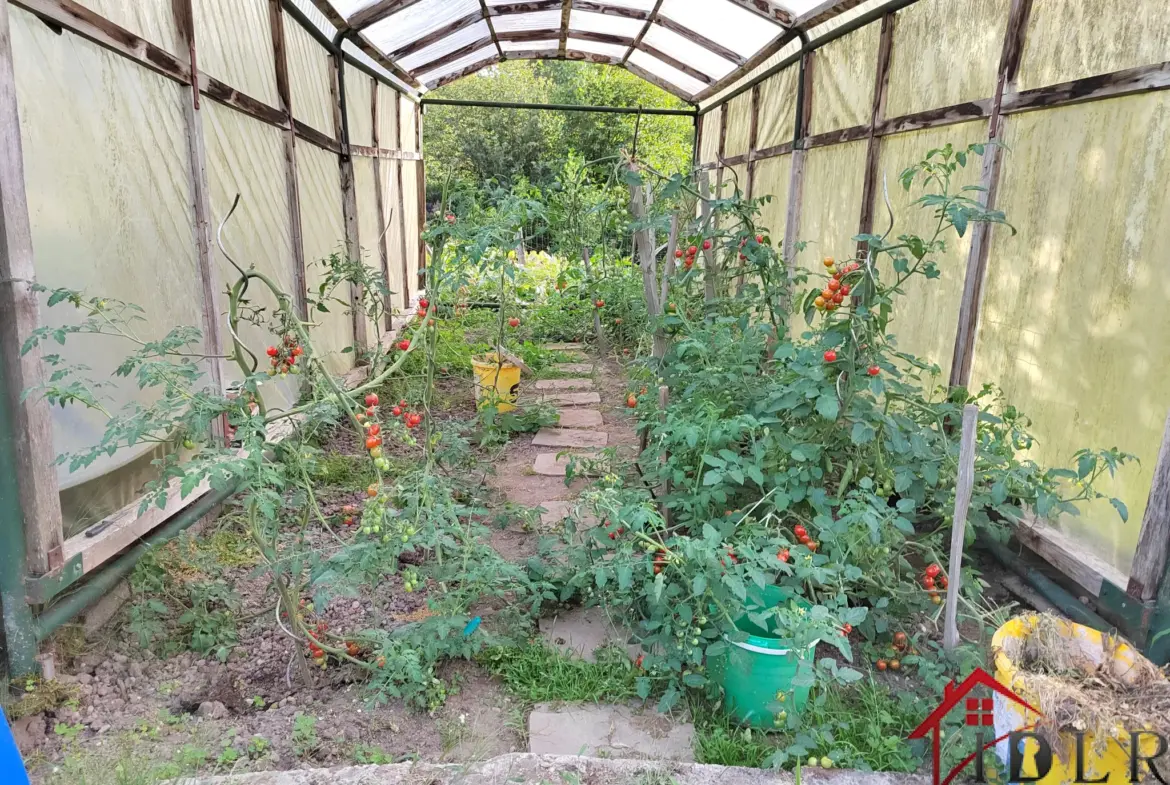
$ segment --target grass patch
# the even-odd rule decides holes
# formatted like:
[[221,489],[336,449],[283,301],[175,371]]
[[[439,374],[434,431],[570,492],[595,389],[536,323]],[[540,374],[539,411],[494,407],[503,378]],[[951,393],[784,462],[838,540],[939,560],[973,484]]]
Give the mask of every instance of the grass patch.
[[485,650],[478,658],[479,662],[503,682],[508,690],[526,702],[616,702],[636,697],[635,680],[636,672],[624,651],[613,649],[598,649],[596,662],[591,663],[579,658],[566,656],[539,643],[533,643],[522,647],[501,647]]
[[375,480],[376,474],[371,461],[364,455],[350,455],[333,452],[317,457],[312,472],[312,479],[328,486],[355,488],[365,487]]

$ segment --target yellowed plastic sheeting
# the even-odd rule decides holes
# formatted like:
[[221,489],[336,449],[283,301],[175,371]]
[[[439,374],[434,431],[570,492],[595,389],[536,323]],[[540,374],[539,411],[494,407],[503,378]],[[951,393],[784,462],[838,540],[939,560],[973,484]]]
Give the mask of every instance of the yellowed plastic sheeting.
[[[1010,0],[920,0],[896,13],[887,92],[886,117],[893,117],[990,97],[994,95]],[[961,20],[963,23],[940,23],[940,20]]]
[[402,131],[402,149],[408,151],[418,151],[417,126],[417,117],[416,113],[417,107],[414,103],[400,95],[399,99],[400,109],[400,120]]
[[371,103],[372,89],[372,78],[352,67],[347,67],[345,73],[346,101],[350,140],[353,144],[369,146],[373,144],[373,119]]
[[79,0],[79,4],[93,11],[103,17],[174,54],[186,56],[186,52],[180,50],[172,5],[172,0]]
[[702,116],[701,120],[702,126],[702,131],[700,143],[700,163],[711,163],[716,161],[717,157],[720,133],[721,118],[725,107],[720,107]]
[[[338,160],[335,154],[310,145],[297,145],[297,165],[307,286],[316,298],[320,296],[318,288],[324,273],[322,262],[333,254],[344,254],[345,235]],[[353,344],[352,322],[340,303],[327,305],[329,312],[313,311],[309,316],[317,325],[313,330],[314,348],[334,373],[342,373],[353,366],[352,354],[343,354],[341,350]]]
[[751,129],[751,107],[752,91],[748,91],[729,102],[727,106],[727,128],[724,153],[725,157],[734,157],[748,152]]
[[[246,269],[253,265],[287,293],[294,288],[287,190],[284,174],[282,131],[208,100],[202,106],[212,213],[216,226],[223,219],[237,194],[241,197],[240,204],[223,231],[225,248],[239,266]],[[276,339],[268,328],[241,322],[240,337],[262,363],[267,361],[263,350]],[[264,399],[271,405],[286,406],[297,398],[297,376],[265,384]],[[218,248],[215,254],[221,292],[239,277],[239,273]],[[254,307],[265,307],[270,315],[277,302],[258,281],[249,286],[249,297]],[[227,297],[221,293],[219,305],[225,341],[231,341],[226,319]],[[225,381],[243,378],[233,362],[224,365]]]
[[795,130],[795,108],[799,66],[793,65],[761,83],[758,139],[756,148],[764,149],[792,141]]
[[336,136],[331,94],[333,71],[330,56],[307,31],[286,14],[285,19],[286,43],[291,95],[294,117],[318,131],[332,137]]
[[267,0],[198,0],[194,5],[195,30],[199,69],[251,97],[273,106],[278,104],[275,80],[275,65]]
[[[889,331],[894,334],[899,349],[940,366],[939,383],[946,384],[949,375],[970,246],[970,231],[961,239],[951,230],[940,237],[946,244],[946,251],[933,257],[939,269],[940,277],[928,280],[921,276],[912,276],[903,286],[906,294],[895,307]],[[892,237],[907,234],[918,235],[928,242],[934,237],[938,224],[936,210],[911,204],[925,192],[918,185],[906,192],[899,180],[899,173],[922,159],[930,150],[950,144],[962,151],[970,144],[986,141],[987,127],[985,120],[966,123],[885,137],[881,140],[877,187],[874,200],[874,234],[885,234],[890,231],[890,220],[884,194],[888,194],[894,217]],[[956,172],[950,191],[956,194],[963,186],[979,184],[982,158],[969,156],[966,167]],[[881,277],[889,284],[896,273],[888,266],[888,257],[882,257]]]
[[[383,160],[381,168],[383,183],[384,206],[383,225],[388,227],[386,236],[389,265],[389,287],[393,293],[392,304],[394,308],[401,308],[403,303],[402,295],[404,283],[402,271],[403,252],[402,237],[402,207],[397,175],[398,167],[405,164],[391,160]],[[406,163],[407,166],[416,166],[412,163]]]
[[880,24],[869,24],[836,40],[817,50],[813,56],[811,134],[817,134],[870,123],[872,113],[877,51],[880,34]]
[[1130,509],[1130,522],[1122,525],[1108,504],[1093,504],[1080,516],[1061,523],[1077,540],[1122,570],[1129,568],[1170,401],[1170,371],[1159,351],[1161,338],[1170,333],[1170,280],[1166,275],[1166,248],[1170,246],[1170,204],[1165,185],[1170,179],[1170,150],[1149,140],[1170,138],[1170,94],[1162,92],[1019,115],[1009,119],[999,202],[1020,235],[996,230],[987,272],[972,382],[1001,384],[1010,400],[1032,419],[1039,444],[1032,452],[1044,464],[1069,464],[1072,453],[1082,447],[1119,447],[1141,457],[1142,467],[1129,466],[1101,490],[1119,495]]
[[759,221],[762,226],[767,228],[776,245],[780,246],[780,240],[784,237],[791,167],[791,155],[775,157],[756,161],[753,182],[753,196],[758,197],[769,195],[773,198],[762,206]]
[[[375,189],[374,159],[366,157],[353,158],[358,213],[359,235],[361,246],[361,257],[363,264],[380,274],[383,270],[380,245],[383,226],[378,213]],[[371,345],[384,328],[367,319],[367,332]]]
[[1170,60],[1170,12],[1164,0],[1045,0],[1032,6],[1019,77],[1020,89],[1027,89]]
[[407,284],[412,295],[417,291],[417,275],[419,264],[419,214],[417,192],[421,162],[402,162],[403,184],[403,204],[406,232]]
[[[87,296],[107,296],[143,307],[145,321],[133,326],[144,339],[159,339],[177,325],[202,325],[202,291],[195,261],[183,111],[184,91],[176,84],[71,34],[58,35],[32,15],[13,7],[10,14],[20,128],[37,279],[46,286],[85,290]],[[111,409],[118,410],[129,401],[148,401],[134,381],[113,376],[114,369],[137,347],[124,339],[78,336],[50,349],[71,362],[90,366],[85,376],[115,385],[103,392]],[[82,406],[52,407],[55,449],[60,453],[75,452],[100,442],[105,419]],[[108,487],[92,489],[89,509],[75,511],[76,517],[97,518],[132,500],[151,469],[141,471],[111,479]],[[151,450],[147,444],[102,458],[74,474],[65,465],[57,471],[63,489],[110,475]],[[77,311],[61,306],[41,309],[42,324],[54,326],[80,321]]]
[[399,94],[391,88],[379,82],[378,87],[378,112],[379,146],[385,149],[398,149],[397,142],[397,130],[398,114],[397,110]]
[[802,259],[796,260],[803,266],[812,268],[812,262],[825,256],[831,256],[841,259],[854,257],[856,249],[855,237],[858,231],[867,144],[863,140],[829,147],[815,148],[806,153],[800,223],[796,239],[810,243]]

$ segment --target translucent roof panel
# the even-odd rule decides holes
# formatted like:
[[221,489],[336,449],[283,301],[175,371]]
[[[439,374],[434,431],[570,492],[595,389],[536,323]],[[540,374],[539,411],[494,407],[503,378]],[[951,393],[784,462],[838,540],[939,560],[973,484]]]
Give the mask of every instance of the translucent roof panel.
[[574,9],[570,16],[570,29],[574,31],[586,31],[618,36],[632,40],[640,34],[645,25],[644,21],[617,16],[591,12],[581,11]]
[[293,0],[293,5],[304,14],[306,18],[310,21],[322,32],[332,39],[336,33],[336,29],[321,12],[317,7],[313,5],[312,0]]
[[413,90],[411,87],[405,84],[391,73],[383,66],[363,51],[352,41],[345,38],[342,42],[342,48],[345,54],[351,56],[390,82],[409,92]]
[[688,95],[693,95],[703,90],[707,85],[681,71],[646,53],[636,49],[629,58],[628,62],[633,64],[673,85],[681,92]]
[[624,57],[628,50],[628,46],[590,41],[569,37],[567,41],[567,49],[612,57],[619,60]]
[[754,54],[783,32],[783,28],[749,11],[729,0],[663,0],[659,14],[747,58]]
[[428,85],[449,75],[453,74],[479,62],[498,56],[495,45],[488,45],[456,60],[438,69],[421,74],[417,77],[423,84]]
[[651,25],[642,41],[662,52],[686,63],[701,72],[718,80],[735,70],[736,64],[727,60],[678,34],[659,25]]
[[482,21],[459,30],[431,45],[398,60],[399,65],[409,71],[415,71],[463,47],[468,46],[482,39],[490,39],[490,32],[487,23]]
[[632,9],[650,12],[655,4],[655,0],[601,0],[596,4],[617,8]]
[[363,31],[372,43],[387,52],[392,52],[424,36],[448,25],[480,9],[478,0],[420,0],[401,11],[375,23]]
[[504,52],[534,51],[557,50],[559,47],[559,39],[549,39],[551,40],[529,41],[501,41],[500,46]]
[[329,0],[331,6],[339,12],[343,17],[347,19],[354,14],[366,8],[375,4],[378,0]]
[[536,30],[549,30],[554,31],[560,28],[561,12],[557,10],[504,15],[493,17],[492,23],[497,33]]

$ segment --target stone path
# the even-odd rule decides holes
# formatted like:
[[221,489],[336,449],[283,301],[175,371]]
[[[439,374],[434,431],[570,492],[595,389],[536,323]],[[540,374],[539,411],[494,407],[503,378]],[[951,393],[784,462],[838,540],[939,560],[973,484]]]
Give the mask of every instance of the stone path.
[[[632,449],[637,441],[624,409],[625,383],[613,365],[586,360],[581,343],[547,344],[545,349],[579,354],[581,362],[560,363],[553,368],[568,377],[536,381],[521,401],[550,403],[559,407],[557,425],[540,429],[527,443],[514,442],[499,474],[511,477],[504,487],[510,502],[541,509],[539,531],[522,534],[510,531],[492,540],[499,550],[504,545],[519,557],[529,552],[520,540],[535,542],[540,533],[560,532],[568,519],[580,533],[598,525],[596,518],[578,507],[575,498],[582,481],[566,487],[566,468],[574,456],[587,457],[604,448]],[[651,707],[616,705],[539,705],[530,714],[528,724],[530,752],[543,754],[613,756],[680,761],[693,761],[693,726],[661,715]],[[593,662],[595,650],[607,645],[625,647],[632,658],[641,653],[638,645],[629,643],[630,631],[616,625],[601,608],[574,608],[540,621],[540,633],[549,645]],[[525,461],[522,473],[514,461]]]

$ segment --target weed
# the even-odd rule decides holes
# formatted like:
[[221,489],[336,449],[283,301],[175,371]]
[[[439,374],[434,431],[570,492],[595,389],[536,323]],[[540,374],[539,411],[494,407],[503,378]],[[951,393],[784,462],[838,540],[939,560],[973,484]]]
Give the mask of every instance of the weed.
[[205,765],[211,757],[210,753],[207,749],[191,744],[185,744],[176,751],[174,755],[174,761],[182,770],[192,772],[197,771]]
[[262,736],[257,735],[251,737],[248,743],[245,751],[249,758],[253,760],[260,759],[266,755],[271,746],[271,742],[266,738]]
[[[21,689],[21,697],[10,703],[6,701],[3,708],[10,720],[41,713],[66,705],[76,705],[80,695],[78,686],[50,680],[46,681],[36,677],[29,677],[18,680],[10,686]],[[3,694],[6,700],[11,693],[6,688]]]
[[635,671],[624,651],[598,650],[597,662],[590,663],[578,658],[567,657],[538,643],[516,648],[493,648],[480,655],[479,661],[495,675],[503,680],[508,689],[523,700],[530,703],[553,701],[619,701],[636,696]]
[[383,765],[395,762],[393,758],[382,750],[379,746],[362,743],[357,743],[352,750],[351,753],[354,763],[361,765]]
[[300,758],[311,757],[318,749],[320,744],[316,728],[317,718],[297,711],[294,718],[291,740],[291,744],[294,754]]
[[64,739],[66,743],[71,742],[76,739],[79,734],[85,729],[85,725],[81,723],[70,724],[61,722],[57,722],[54,727],[54,733],[58,736]]
[[180,689],[182,685],[181,680],[171,680],[163,682],[158,685],[157,690],[161,695],[167,696],[171,695]]
[[344,454],[334,452],[326,455],[319,456],[313,464],[311,475],[312,479],[325,485],[350,489],[367,485],[375,479],[375,473],[369,461],[362,456]]

